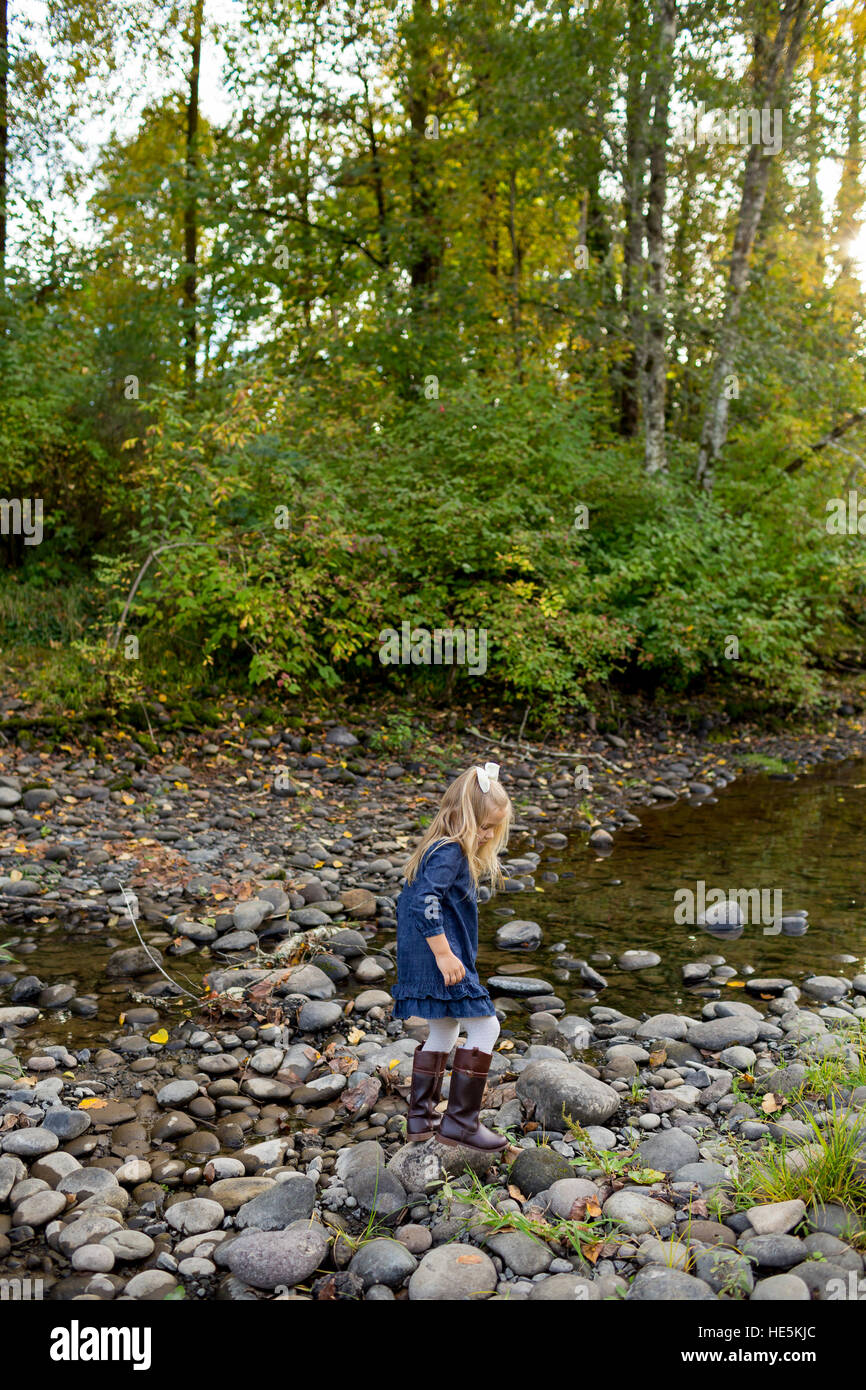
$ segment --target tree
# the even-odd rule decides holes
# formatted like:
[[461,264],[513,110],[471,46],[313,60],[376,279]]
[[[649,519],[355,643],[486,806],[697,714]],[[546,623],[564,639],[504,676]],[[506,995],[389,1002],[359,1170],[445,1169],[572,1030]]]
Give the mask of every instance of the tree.
[[[697,481],[707,492],[712,490],[716,463],[724,447],[727,436],[729,405],[726,383],[734,368],[738,343],[738,326],[744,295],[748,285],[752,251],[759,227],[773,161],[764,146],[756,141],[749,146],[745,159],[741,195],[730,260],[725,302],[715,335],[714,364],[710,381],[698,455]],[[754,32],[755,52],[752,75],[753,104],[756,109],[771,112],[782,108],[799,55],[808,20],[821,14],[826,0],[784,0],[775,33],[771,39],[760,26]],[[760,6],[756,21],[762,18]]]

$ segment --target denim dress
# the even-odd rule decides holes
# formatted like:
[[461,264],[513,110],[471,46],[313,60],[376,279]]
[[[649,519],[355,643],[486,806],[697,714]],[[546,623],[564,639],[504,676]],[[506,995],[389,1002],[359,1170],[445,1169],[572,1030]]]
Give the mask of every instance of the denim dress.
[[[478,978],[476,967],[478,936],[477,898],[466,857],[457,841],[441,841],[427,849],[412,885],[404,883],[397,904],[397,983],[393,991],[395,1017],[473,1017],[496,1014],[491,998]],[[465,966],[465,977],[455,985],[447,986],[426,938],[446,934],[450,948]]]

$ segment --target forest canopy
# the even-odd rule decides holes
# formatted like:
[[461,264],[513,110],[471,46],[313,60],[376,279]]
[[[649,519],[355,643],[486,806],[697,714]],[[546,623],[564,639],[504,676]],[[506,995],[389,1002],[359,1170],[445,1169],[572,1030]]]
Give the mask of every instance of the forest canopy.
[[[860,0],[369,1],[0,2],[0,641],[45,702],[137,701],[173,682],[190,691],[234,683],[285,696],[414,680],[430,691],[461,686],[560,709],[593,708],[602,687],[678,691],[732,684],[793,708],[817,702],[828,675],[862,665],[866,496],[857,495],[866,446],[864,84],[866,9]],[[489,652],[484,673],[419,665],[394,671],[379,660],[381,631],[416,628],[484,630]],[[40,500],[40,535],[25,534],[26,501]]]

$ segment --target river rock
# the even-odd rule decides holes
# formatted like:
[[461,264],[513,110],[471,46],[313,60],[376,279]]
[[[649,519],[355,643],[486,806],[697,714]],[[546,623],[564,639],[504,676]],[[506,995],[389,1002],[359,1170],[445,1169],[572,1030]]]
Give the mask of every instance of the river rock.
[[616,1219],[620,1223],[620,1229],[629,1234],[637,1235],[657,1232],[674,1220],[674,1208],[667,1203],[643,1194],[622,1189],[613,1193],[605,1202],[602,1209],[605,1216]]
[[627,1301],[715,1301],[716,1295],[708,1284],[701,1279],[687,1273],[661,1265],[650,1264],[639,1271],[631,1285],[626,1296]]
[[384,1239],[374,1239],[361,1247],[354,1255],[348,1267],[350,1272],[361,1279],[365,1290],[374,1285],[384,1285],[391,1288],[400,1287],[417,1269],[417,1261],[401,1241]]
[[376,896],[370,891],[362,888],[345,890],[340,896],[340,901],[348,916],[355,919],[362,919],[375,917],[377,910]]
[[490,1297],[495,1291],[498,1280],[497,1270],[490,1257],[472,1245],[450,1243],[433,1248],[425,1254],[409,1281],[409,1297],[411,1301],[475,1301]]
[[282,1284],[293,1286],[308,1279],[324,1261],[329,1247],[329,1236],[324,1227],[317,1222],[302,1219],[279,1231],[248,1230],[233,1241],[226,1254],[229,1270],[240,1279],[256,1288],[272,1289]]
[[621,1104],[621,1099],[617,1091],[572,1063],[549,1060],[532,1061],[520,1074],[517,1083],[517,1093],[525,1106],[534,1105],[534,1118],[547,1129],[563,1131],[566,1127],[562,1112],[581,1125],[602,1124],[612,1116]]
[[49,1190],[35,1192],[16,1205],[14,1213],[15,1224],[38,1228],[52,1220],[66,1210],[66,1197],[62,1194]]
[[531,1197],[550,1188],[553,1184],[572,1177],[573,1168],[566,1158],[548,1146],[535,1146],[530,1148],[523,1149],[512,1165],[510,1171],[510,1180],[526,1195]]
[[753,1228],[758,1235],[783,1234],[790,1232],[804,1217],[806,1210],[806,1204],[800,1198],[787,1201],[766,1204],[747,1209],[746,1213]]
[[225,1215],[224,1209],[219,1202],[205,1198],[195,1198],[176,1203],[166,1210],[165,1219],[170,1227],[186,1236],[194,1235],[215,1230],[220,1227]]
[[28,1128],[9,1131],[0,1131],[0,1140],[4,1153],[29,1158],[37,1158],[51,1152],[59,1147],[58,1136],[42,1126],[33,1126]]
[[733,1015],[714,1018],[704,1022],[694,1023],[687,1030],[686,1041],[693,1046],[708,1052],[719,1052],[732,1045],[750,1045],[756,1041],[759,1035],[759,1024],[751,1019],[741,1015]]
[[171,1082],[161,1088],[157,1095],[157,1100],[160,1105],[167,1108],[183,1105],[199,1093],[199,1086],[195,1081],[180,1079]]
[[491,1233],[485,1239],[486,1247],[501,1258],[504,1264],[517,1274],[531,1278],[548,1270],[553,1259],[553,1254],[543,1242],[521,1231]]
[[672,1173],[689,1164],[696,1164],[700,1157],[698,1145],[695,1140],[678,1128],[673,1127],[651,1135],[639,1144],[638,1153],[642,1165],[666,1173]]
[[282,1182],[242,1206],[237,1214],[235,1222],[238,1229],[256,1229],[266,1231],[283,1230],[294,1223],[312,1217],[316,1198],[316,1184],[308,1177],[300,1176]]
[[496,945],[503,949],[519,948],[538,945],[542,938],[542,930],[539,924],[532,921],[515,919],[499,927],[496,933]]
[[275,1179],[264,1176],[260,1177],[232,1177],[216,1180],[209,1189],[210,1196],[221,1205],[226,1214],[235,1212],[247,1202],[275,1187]]

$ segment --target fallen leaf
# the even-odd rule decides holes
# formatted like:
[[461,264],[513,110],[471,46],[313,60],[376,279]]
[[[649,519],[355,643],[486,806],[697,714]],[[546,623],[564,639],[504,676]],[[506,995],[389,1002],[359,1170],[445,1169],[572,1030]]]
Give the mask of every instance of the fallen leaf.
[[463,1265],[471,1265],[481,1263],[483,1257],[480,1255],[471,1254],[473,1255],[462,1255],[457,1258],[457,1263]]
[[167,1030],[163,1028],[161,1028],[152,1035],[150,1035],[149,1041],[153,1043],[164,1045],[168,1042],[169,1038]]
[[83,1109],[94,1109],[105,1108],[108,1103],[106,1100],[96,1097],[88,1097],[79,1102],[78,1108]]
[[784,1107],[784,1096],[771,1092],[767,1092],[762,1099],[761,1107],[764,1113],[770,1114],[778,1111]]
[[581,1253],[583,1257],[593,1264],[598,1260],[602,1252],[604,1246],[604,1242],[598,1242],[591,1245],[582,1247]]
[[513,1199],[522,1203],[526,1201],[524,1194],[521,1191],[515,1184],[509,1184],[507,1189],[510,1195]]
[[662,1065],[667,1060],[667,1053],[663,1047],[655,1051],[650,1052],[649,1057],[650,1066],[654,1067]]

